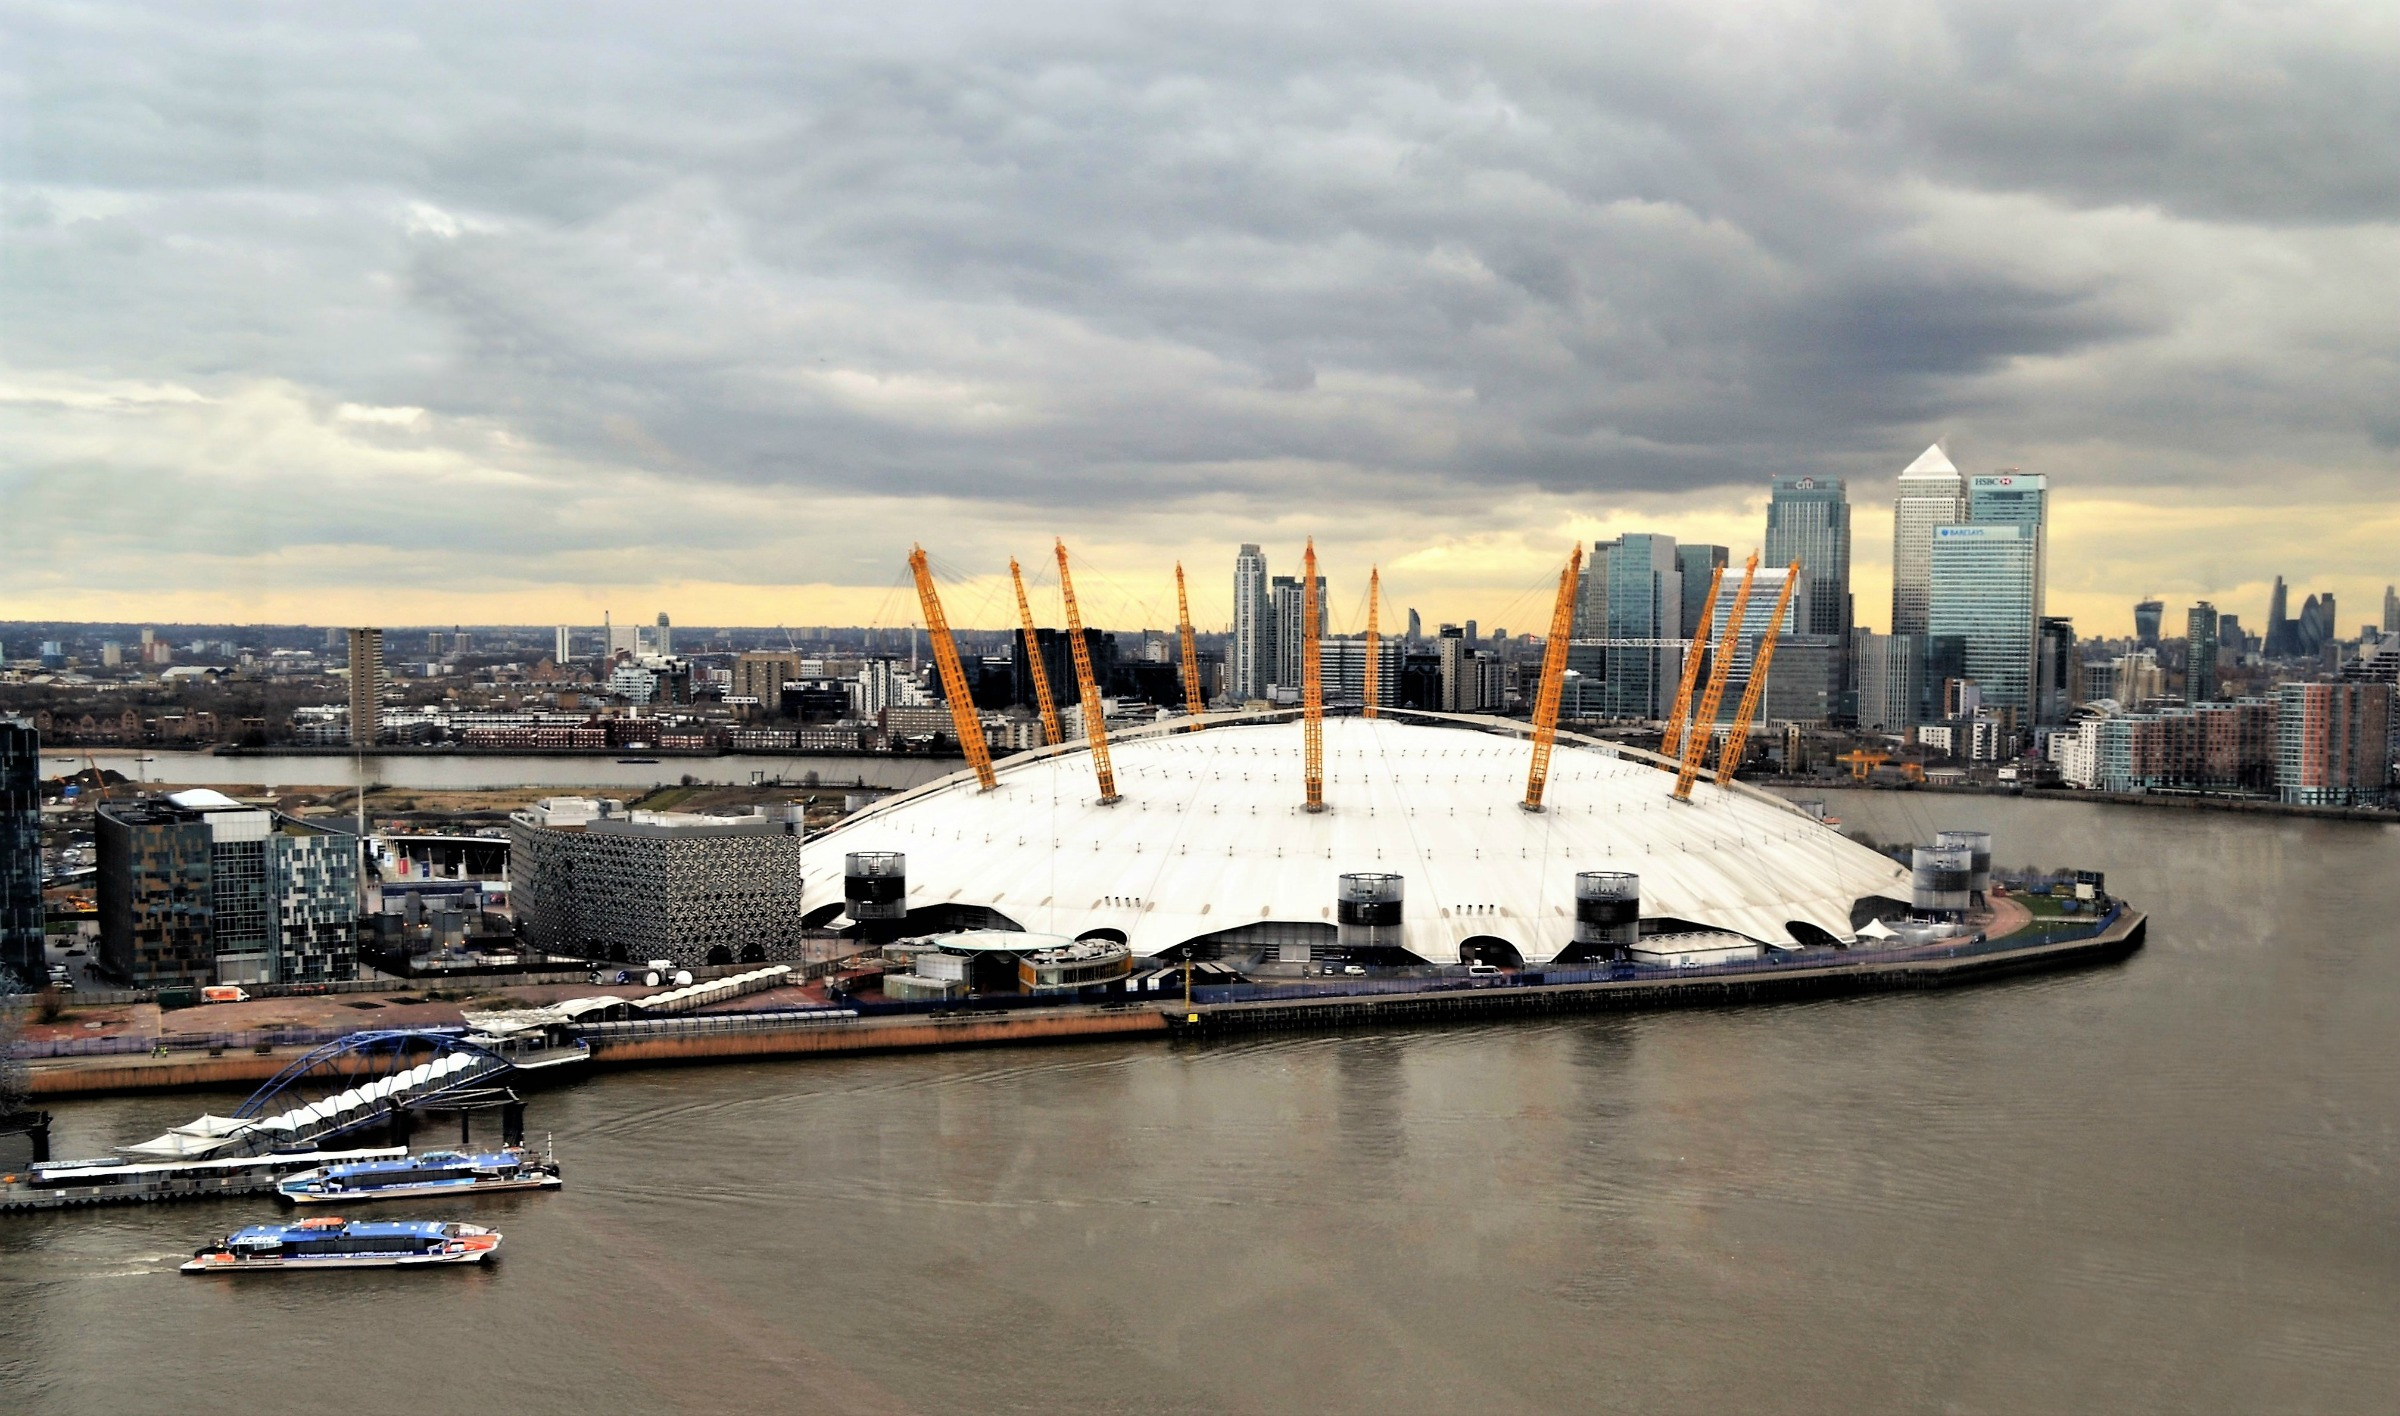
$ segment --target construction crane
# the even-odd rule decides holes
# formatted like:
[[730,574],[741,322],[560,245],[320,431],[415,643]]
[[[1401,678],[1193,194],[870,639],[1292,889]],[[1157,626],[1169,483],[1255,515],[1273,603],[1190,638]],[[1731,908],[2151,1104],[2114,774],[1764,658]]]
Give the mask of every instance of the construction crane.
[[1522,808],[1530,813],[1542,811],[1548,769],[1553,751],[1580,568],[1581,549],[1578,541],[1561,573],[1541,674],[1534,716],[1533,750]]
[[1661,748],[1661,755],[1679,760],[1700,665],[1705,655],[1714,606],[1725,570],[1721,565],[1713,568],[1708,590],[1688,644],[1678,690]]
[[1020,614],[1024,658],[1030,671],[1036,701],[1044,725],[1046,745],[1055,745],[1063,741],[1060,723],[1018,562],[1012,557],[1010,567]]
[[1715,781],[1720,787],[1728,784],[1746,751],[1748,733],[1763,697],[1778,637],[1801,571],[1801,561],[1795,560],[1789,565],[1773,616],[1755,653],[1749,679],[1721,753]]
[[1874,770],[1890,760],[1889,755],[1881,752],[1854,750],[1835,759],[1848,766],[1854,781],[1866,781]]
[[981,725],[981,721],[964,676],[955,643],[936,590],[925,551],[917,544],[908,558],[920,599],[924,620],[960,747],[974,770],[982,790],[988,791],[996,787],[996,776]]
[[1686,734],[1674,799],[1689,802],[1692,785],[1702,771],[1707,747],[1738,642],[1759,559],[1755,551],[1749,558],[1715,654],[1701,707],[1697,711]]
[[1197,732],[1203,725],[1201,721],[1206,709],[1196,651],[1195,638],[1190,615],[1183,568],[1178,561],[1176,568],[1182,677],[1187,713],[1192,719],[1188,730]]
[[1303,697],[1305,809],[1313,814],[1325,810],[1323,794],[1324,770],[1323,743],[1323,704],[1320,649],[1321,613],[1316,555],[1311,537],[1305,549],[1303,575]]
[[1067,551],[1061,539],[1055,545],[1072,659],[1078,683],[1084,733],[1095,769],[1102,805],[1112,805],[1121,800],[1114,787],[1113,769],[1108,748],[1101,695],[1093,674],[1077,602],[1072,588]]
[[1363,716],[1370,719],[1378,717],[1378,705],[1380,686],[1379,578],[1379,568],[1371,568],[1365,643]]

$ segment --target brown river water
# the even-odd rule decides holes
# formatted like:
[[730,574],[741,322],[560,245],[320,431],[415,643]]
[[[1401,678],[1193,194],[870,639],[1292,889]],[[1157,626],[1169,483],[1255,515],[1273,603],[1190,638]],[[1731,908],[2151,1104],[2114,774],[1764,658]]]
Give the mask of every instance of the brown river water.
[[[1991,828],[2002,864],[2092,864],[2153,916],[2148,948],[2120,966],[1918,996],[1210,1043],[1109,1044],[618,1073],[534,1097],[531,1130],[554,1135],[569,1184],[560,1194],[378,1209],[378,1217],[456,1215],[505,1231],[494,1269],[185,1278],[173,1266],[206,1238],[277,1213],[267,1201],[224,1201],[0,1220],[0,1409],[16,1412],[754,1412],[2389,1411],[2400,1405],[2400,829],[1922,794],[1833,794],[1834,811],[1885,840]],[[145,1137],[228,1099],[183,1095],[61,1105],[60,1155]]]

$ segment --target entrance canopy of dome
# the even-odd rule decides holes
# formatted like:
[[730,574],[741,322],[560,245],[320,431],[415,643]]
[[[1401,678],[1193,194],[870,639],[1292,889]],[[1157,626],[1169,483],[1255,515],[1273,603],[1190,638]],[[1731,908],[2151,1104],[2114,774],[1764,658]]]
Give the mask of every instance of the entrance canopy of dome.
[[1576,873],[1615,870],[1640,876],[1641,912],[1782,945],[1795,941],[1794,923],[1850,939],[1853,904],[1863,897],[1909,898],[1908,872],[1786,803],[1744,787],[1697,786],[1690,803],[1672,800],[1673,774],[1610,749],[1560,742],[1550,767],[1544,812],[1521,810],[1530,743],[1472,728],[1386,717],[1325,722],[1325,812],[1304,811],[1302,724],[1290,719],[1112,740],[1119,803],[1099,805],[1088,753],[1072,750],[1003,762],[995,789],[981,792],[969,772],[878,804],[810,840],[804,853],[804,910],[841,905],[847,852],[904,852],[909,907],[984,906],[1025,929],[1070,936],[1113,930],[1144,957],[1250,925],[1335,925],[1338,876],[1370,871],[1403,877],[1403,947],[1429,962],[1457,962],[1462,940],[1501,938],[1531,963],[1552,959],[1574,940]]

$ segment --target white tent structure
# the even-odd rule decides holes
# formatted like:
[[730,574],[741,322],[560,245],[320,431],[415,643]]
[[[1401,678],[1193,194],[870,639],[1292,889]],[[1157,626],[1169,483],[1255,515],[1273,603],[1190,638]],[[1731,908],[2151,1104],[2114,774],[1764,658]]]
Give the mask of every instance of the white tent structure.
[[1325,812],[1304,811],[1302,724],[1295,720],[1237,722],[1184,733],[1180,723],[1111,741],[1119,803],[1099,805],[1088,753],[1076,745],[1006,760],[988,793],[966,772],[881,802],[813,839],[803,870],[807,917],[845,925],[845,856],[852,852],[902,852],[912,920],[941,905],[988,907],[1002,924],[1059,935],[1120,934],[1139,956],[1156,956],[1190,941],[1257,942],[1279,926],[1333,926],[1339,875],[1380,871],[1404,878],[1403,948],[1430,963],[1458,962],[1462,943],[1506,942],[1529,964],[1554,958],[1573,941],[1577,871],[1623,871],[1640,876],[1641,916],[1777,944],[1854,938],[1853,908],[1862,899],[1909,900],[1908,872],[1781,799],[1744,785],[1700,784],[1689,803],[1672,799],[1673,774],[1610,745],[1561,739],[1550,768],[1545,811],[1521,810],[1530,745],[1489,720],[1410,715],[1325,722]]

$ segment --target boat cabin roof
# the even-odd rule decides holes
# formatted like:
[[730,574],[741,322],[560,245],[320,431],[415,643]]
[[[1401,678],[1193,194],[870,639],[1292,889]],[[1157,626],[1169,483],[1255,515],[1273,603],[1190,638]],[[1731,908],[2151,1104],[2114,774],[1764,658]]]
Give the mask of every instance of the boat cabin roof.
[[251,1226],[235,1232],[228,1241],[233,1243],[269,1240],[276,1241],[337,1233],[360,1237],[405,1237],[444,1238],[445,1223],[441,1221],[360,1222],[316,1220],[284,1224]]

